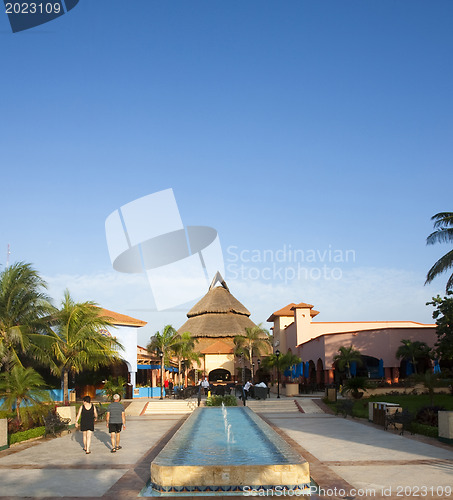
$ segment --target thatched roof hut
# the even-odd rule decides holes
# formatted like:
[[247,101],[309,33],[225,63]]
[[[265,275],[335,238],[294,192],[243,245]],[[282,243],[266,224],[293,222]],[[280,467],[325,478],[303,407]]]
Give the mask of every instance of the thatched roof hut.
[[[178,333],[182,333],[188,331],[196,338],[208,337],[211,338],[233,337],[237,335],[244,335],[247,328],[256,326],[254,322],[249,319],[250,313],[245,306],[238,301],[230,292],[225,282],[218,272],[212,282],[206,295],[196,304],[192,308],[187,314],[188,320],[179,328]],[[214,286],[219,282],[221,286]],[[267,337],[263,332],[263,338]]]

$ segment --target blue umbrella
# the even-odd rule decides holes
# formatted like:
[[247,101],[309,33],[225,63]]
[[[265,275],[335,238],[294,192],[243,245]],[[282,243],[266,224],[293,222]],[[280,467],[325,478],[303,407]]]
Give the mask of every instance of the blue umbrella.
[[436,358],[434,361],[434,374],[442,373],[441,372],[441,370],[439,364],[439,362]]
[[356,376],[357,370],[357,363],[354,361],[352,361],[350,365],[350,372],[352,376]]
[[412,374],[413,372],[413,364],[409,361],[407,361],[406,364],[406,375],[408,376]]
[[384,368],[383,361],[382,357],[379,361],[378,376],[381,378],[385,377],[384,376]]
[[305,371],[304,375],[308,380],[309,376],[309,362],[306,362],[305,365]]

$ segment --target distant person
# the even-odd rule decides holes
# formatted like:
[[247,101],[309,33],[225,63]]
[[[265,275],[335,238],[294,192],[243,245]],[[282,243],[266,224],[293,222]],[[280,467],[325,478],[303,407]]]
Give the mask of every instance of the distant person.
[[85,396],[83,399],[83,403],[80,408],[78,412],[75,425],[77,429],[79,425],[79,418],[80,420],[80,430],[82,431],[83,439],[83,449],[87,455],[91,453],[90,449],[92,437],[92,433],[94,430],[94,423],[97,419],[98,415],[95,406],[91,402],[90,396]]
[[112,444],[111,454],[122,448],[120,445],[120,433],[122,429],[126,429],[125,411],[124,407],[120,402],[120,395],[116,393],[113,397],[113,402],[108,406],[106,416],[106,423],[110,433],[111,437],[111,446]]
[[201,383],[201,385],[204,390],[205,395],[207,395],[210,385],[208,380],[206,376],[205,376]]
[[245,399],[249,399],[247,398],[252,395],[252,392],[253,386],[250,380],[248,380],[244,386],[245,398]]

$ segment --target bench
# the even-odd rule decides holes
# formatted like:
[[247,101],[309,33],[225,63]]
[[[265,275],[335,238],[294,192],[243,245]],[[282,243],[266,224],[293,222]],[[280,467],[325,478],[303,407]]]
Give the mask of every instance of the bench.
[[57,433],[60,435],[65,430],[70,431],[68,426],[71,420],[70,418],[62,418],[58,413],[54,412],[49,412],[47,416],[44,417],[45,431],[45,435],[46,437],[49,433],[56,437]]
[[[398,409],[397,412],[386,415],[385,419],[384,430],[388,430],[391,425],[395,430],[400,430],[400,435],[403,435],[404,430],[410,430],[411,423],[414,421],[414,416],[407,410],[399,411]],[[410,433],[413,434],[413,432]]]

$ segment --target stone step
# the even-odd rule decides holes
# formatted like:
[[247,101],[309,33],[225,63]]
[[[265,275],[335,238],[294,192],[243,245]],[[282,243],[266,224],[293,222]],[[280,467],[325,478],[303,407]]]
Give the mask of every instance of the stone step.
[[299,410],[294,400],[284,400],[280,401],[276,400],[261,401],[247,400],[247,406],[254,411],[259,413],[268,412],[292,412],[296,413],[300,411]]
[[147,404],[143,414],[145,415],[160,414],[182,414],[191,413],[198,405],[197,400],[159,400],[155,401],[151,401]]

